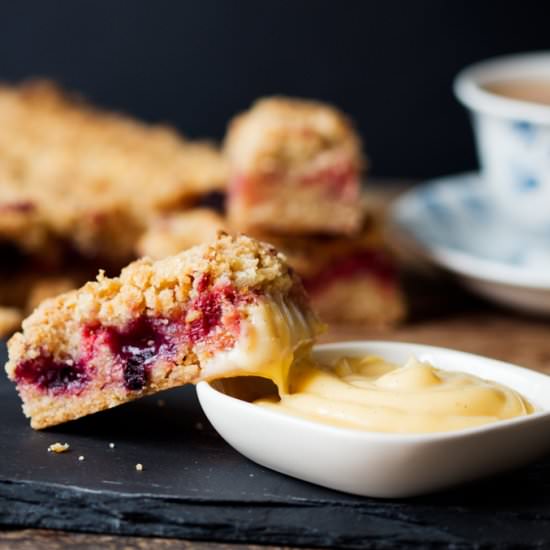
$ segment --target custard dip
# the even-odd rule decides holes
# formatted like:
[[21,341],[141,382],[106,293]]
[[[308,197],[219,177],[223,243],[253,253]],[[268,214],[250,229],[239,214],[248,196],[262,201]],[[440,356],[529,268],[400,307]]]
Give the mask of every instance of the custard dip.
[[396,433],[422,433],[451,431],[474,427],[531,414],[535,409],[523,396],[508,387],[461,372],[452,372],[439,369],[426,362],[411,358],[401,367],[374,356],[339,358],[333,366],[318,365],[308,356],[293,365],[289,374],[288,391],[278,396],[265,397],[254,401],[255,405],[298,417],[335,426],[370,431]]

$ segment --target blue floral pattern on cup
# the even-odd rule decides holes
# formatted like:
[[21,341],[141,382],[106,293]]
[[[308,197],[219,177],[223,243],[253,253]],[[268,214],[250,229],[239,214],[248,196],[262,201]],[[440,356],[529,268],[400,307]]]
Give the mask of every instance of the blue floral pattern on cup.
[[535,125],[529,122],[525,121],[512,121],[511,124],[512,131],[516,133],[519,138],[527,143],[532,143],[536,137],[537,129]]
[[454,82],[454,90],[457,97],[469,110],[473,124],[483,179],[479,184],[484,185],[494,205],[510,225],[530,231],[543,233],[550,232],[550,106],[545,104],[493,92],[488,84],[518,79],[537,80],[550,78],[550,51],[517,54],[483,61],[466,68],[458,74]]
[[539,187],[540,183],[538,179],[533,175],[529,169],[523,167],[517,166],[510,167],[511,173],[515,174],[515,179],[516,183],[517,191],[521,193],[529,193],[535,191]]
[[500,209],[503,217],[514,227],[543,232],[550,232],[550,127],[538,126],[528,122],[500,120],[478,112],[475,119],[475,125],[484,180],[482,184],[487,186],[487,191],[491,196],[495,207]]
[[543,234],[536,234],[513,227],[495,204],[483,183],[480,174],[468,173],[426,183],[411,191],[399,201],[399,208],[396,214],[396,221],[400,227],[429,249],[438,248],[451,249],[482,259],[494,261],[517,267],[532,268],[547,268],[550,282],[550,232]]

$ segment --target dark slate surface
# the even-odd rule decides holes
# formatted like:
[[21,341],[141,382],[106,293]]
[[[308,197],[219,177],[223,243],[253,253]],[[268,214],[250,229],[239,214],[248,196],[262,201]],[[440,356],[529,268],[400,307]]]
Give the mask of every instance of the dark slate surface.
[[[207,424],[191,387],[164,394],[165,407],[158,407],[158,398],[147,399],[46,431],[34,432],[20,411],[20,404],[12,385],[0,375],[0,525],[42,527],[115,534],[168,536],[205,540],[255,542],[295,545],[384,548],[388,547],[443,548],[495,547],[499,548],[540,547],[550,546],[550,460],[499,478],[433,496],[401,501],[366,499],[331,491],[292,479],[253,464],[228,447]],[[47,452],[47,446],[54,441],[70,442],[71,452],[57,455]],[[134,470],[137,462],[144,464],[144,472]],[[83,462],[78,461],[79,454],[86,456]]]

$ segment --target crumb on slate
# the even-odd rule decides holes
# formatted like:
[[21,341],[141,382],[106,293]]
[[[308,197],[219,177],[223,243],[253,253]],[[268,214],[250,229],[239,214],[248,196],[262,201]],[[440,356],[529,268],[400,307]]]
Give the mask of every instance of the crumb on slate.
[[115,444],[114,442],[110,442],[109,444],[109,448],[113,449],[115,448]]
[[196,422],[195,425],[195,429],[200,431],[204,429],[203,423],[199,422]]
[[64,443],[56,442],[48,446],[48,452],[58,453],[62,453],[66,452],[70,449],[70,445],[67,443]]
[[138,463],[135,465],[135,469],[138,471],[143,471],[143,465],[141,463]]
[[79,461],[83,461],[85,460],[85,456],[82,455],[81,454],[78,458]]

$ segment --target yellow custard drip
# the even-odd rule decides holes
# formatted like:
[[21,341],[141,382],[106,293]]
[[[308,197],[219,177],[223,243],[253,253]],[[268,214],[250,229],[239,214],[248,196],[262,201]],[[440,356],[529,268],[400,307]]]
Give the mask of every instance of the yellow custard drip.
[[534,409],[528,401],[512,389],[465,373],[440,370],[425,362],[412,358],[403,366],[397,366],[377,357],[369,356],[360,358],[341,358],[331,367],[319,366],[310,358],[306,357],[295,363],[290,371],[288,385],[289,391],[281,393],[281,397],[265,398],[254,401],[259,406],[331,425],[370,431],[400,433],[422,433],[458,430],[530,414]]
[[243,324],[243,333],[233,348],[217,353],[212,357],[202,359],[202,379],[216,379],[237,376],[257,376],[273,380],[281,394],[288,392],[289,370],[293,361],[298,361],[305,356],[309,356],[319,326],[319,322],[292,300],[281,296],[268,296],[270,298],[248,308],[248,317]]

